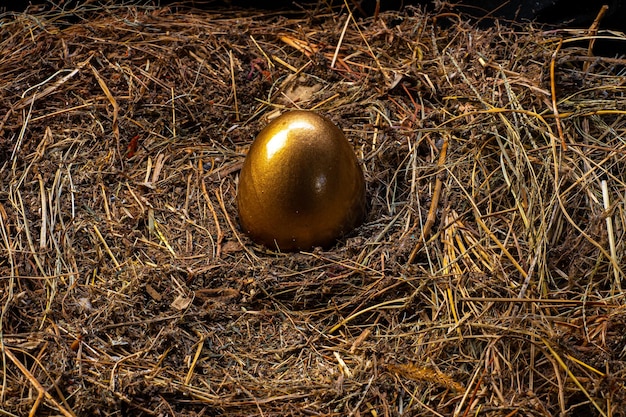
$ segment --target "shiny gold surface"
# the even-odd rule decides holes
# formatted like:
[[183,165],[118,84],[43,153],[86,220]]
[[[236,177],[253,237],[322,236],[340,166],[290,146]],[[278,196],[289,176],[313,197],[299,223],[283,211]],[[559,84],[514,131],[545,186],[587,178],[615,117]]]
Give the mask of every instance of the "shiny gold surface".
[[339,128],[327,119],[315,113],[307,111],[291,111],[276,118],[261,131],[251,146],[240,174],[238,194],[238,205],[240,222],[243,229],[253,240],[270,248],[284,251],[309,249],[314,246],[328,246],[338,237],[348,232],[361,223],[365,214],[365,186],[363,173],[351,146]]

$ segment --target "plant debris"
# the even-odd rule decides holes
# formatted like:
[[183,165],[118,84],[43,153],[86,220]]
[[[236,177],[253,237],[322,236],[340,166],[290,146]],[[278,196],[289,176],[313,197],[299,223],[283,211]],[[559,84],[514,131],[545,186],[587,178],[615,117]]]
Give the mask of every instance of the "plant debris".
[[[626,57],[593,55],[595,40],[626,41],[623,34],[597,29],[555,29],[516,24],[480,28],[459,14],[414,8],[358,19],[345,10],[325,7],[295,15],[250,11],[200,10],[127,4],[96,6],[87,4],[71,10],[7,14],[0,17],[0,268],[2,386],[0,402],[4,415],[84,415],[435,416],[626,416],[626,321],[624,283],[626,204]],[[239,229],[235,201],[239,169],[250,143],[269,119],[290,108],[316,110],[340,125],[355,148],[366,177],[369,209],[364,225],[329,249],[283,255],[253,244]]]

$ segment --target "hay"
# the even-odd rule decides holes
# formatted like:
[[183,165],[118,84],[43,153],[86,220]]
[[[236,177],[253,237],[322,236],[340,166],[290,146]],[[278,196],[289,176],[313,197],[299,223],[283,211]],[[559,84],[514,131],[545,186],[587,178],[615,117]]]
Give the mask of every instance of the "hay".
[[[624,305],[626,110],[623,57],[595,57],[590,45],[596,38],[625,42],[623,33],[579,30],[544,30],[530,25],[478,28],[459,15],[409,9],[360,20],[327,6],[302,16],[108,5],[61,12],[4,15],[0,21],[0,263],[3,415],[167,415],[484,416],[626,415]],[[270,116],[291,107],[319,110],[343,128],[364,165],[370,206],[366,223],[331,249],[291,254],[274,253],[254,245],[238,229],[235,200],[238,173],[248,145]]]

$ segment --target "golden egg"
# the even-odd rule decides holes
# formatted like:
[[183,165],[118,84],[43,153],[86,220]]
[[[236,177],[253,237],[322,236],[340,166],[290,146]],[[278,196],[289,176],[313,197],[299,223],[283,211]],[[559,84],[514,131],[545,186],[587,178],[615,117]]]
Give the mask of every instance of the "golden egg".
[[360,224],[365,216],[365,185],[363,173],[351,146],[340,129],[324,117],[309,111],[290,111],[276,118],[261,131],[252,144],[240,173],[237,197],[240,223],[243,229],[253,240],[270,248],[285,251],[310,249],[315,246],[327,246]]

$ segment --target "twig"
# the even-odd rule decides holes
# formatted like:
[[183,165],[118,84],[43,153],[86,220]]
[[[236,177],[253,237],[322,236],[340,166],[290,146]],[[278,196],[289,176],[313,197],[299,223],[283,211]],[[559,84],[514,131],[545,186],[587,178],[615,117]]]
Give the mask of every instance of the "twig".
[[[611,208],[608,188],[606,180],[602,180],[601,185],[604,209],[606,213],[606,222],[610,253],[613,260],[612,265],[617,264],[618,258],[616,248],[615,236],[612,217],[610,211]],[[617,289],[620,293],[622,292],[620,274],[618,269],[613,267],[613,272]],[[612,287],[611,294],[615,295],[615,287]]]
[[201,335],[197,345],[197,348],[195,353],[191,364],[189,367],[189,369],[185,378],[184,384],[189,385],[193,376],[194,370],[197,364],[200,355],[203,349],[206,337],[205,335]]
[[561,47],[564,41],[561,38],[551,58],[550,65],[550,84],[551,92],[552,108],[555,119],[557,130],[561,143],[563,150],[567,150],[567,143],[566,145],[558,109],[556,97],[556,87],[555,72],[556,58]]
[[333,69],[337,60],[338,55],[349,23],[352,15],[350,11],[349,11],[339,39],[337,43],[333,57],[331,63],[330,68]]
[[409,301],[412,297],[405,297],[396,299],[383,302],[376,305],[373,305],[362,310],[358,311],[350,316],[342,320],[334,326],[328,331],[328,334],[332,334],[340,328],[345,325],[349,322],[363,314],[373,310],[382,309],[396,309],[403,308],[408,300]]
[[[419,240],[416,244],[409,257],[407,263],[409,264],[413,263],[418,252],[429,238],[432,227],[436,221],[437,211],[441,194],[443,182],[439,174],[437,176],[429,210],[426,221],[422,230],[421,236]],[[437,168],[442,168],[445,163],[449,138],[445,137],[439,156],[437,164]]]
[[461,302],[482,302],[489,303],[493,302],[498,303],[534,303],[549,304],[562,305],[585,306],[594,307],[617,308],[620,306],[616,304],[610,304],[600,301],[589,301],[566,299],[552,299],[530,298],[511,298],[489,297],[462,297],[457,300]]
[[120,136],[118,119],[119,109],[120,109],[116,99],[111,92],[106,83],[97,70],[93,65],[89,64],[93,74],[102,90],[109,101],[113,108],[112,125],[112,130],[114,137],[116,140],[118,155],[121,159],[120,140]]
[[212,214],[213,219],[217,230],[216,248],[214,254],[214,258],[220,258],[221,254],[221,249],[223,238],[223,233],[219,222],[217,216],[217,214],[206,188],[205,182],[202,175],[202,162],[199,160],[198,167],[200,174],[199,180],[202,192],[205,199]]
[[174,88],[170,86],[171,94],[171,101],[172,121],[172,137],[176,137],[177,136],[176,131],[176,117],[175,98]]
[[[587,33],[592,38],[589,40],[589,44],[587,52],[588,57],[593,57],[593,49],[595,44],[596,38],[597,33],[599,28],[600,22],[607,11],[608,11],[609,7],[608,5],[602,5],[602,6],[596,17],[589,28]],[[585,61],[583,65],[583,72],[587,73],[591,65],[591,61]]]
[[47,398],[65,417],[77,417],[71,410],[67,410],[48,393],[47,391],[32,374],[14,355],[8,347],[4,346],[4,354],[15,364],[31,383],[35,387],[38,392],[38,396],[30,412],[29,417],[34,417],[37,413],[37,409],[43,397]]
[[96,225],[93,225],[93,228],[98,238],[104,246],[107,253],[112,260],[117,269],[121,268],[119,263],[115,257],[106,241],[103,236],[100,232]]
[[[0,123],[0,135],[9,117],[16,111],[29,106],[32,108],[34,102],[43,98],[51,94],[64,84],[81,70],[86,65],[91,61],[93,54],[90,54],[88,58],[78,64],[77,67],[70,71],[69,70],[60,70],[41,83],[31,87],[22,94],[22,97],[18,103],[10,109]],[[27,92],[34,88],[39,87],[45,84],[61,73],[66,71],[69,71],[69,73],[56,82],[40,92],[36,93],[26,100],[24,96]]]
[[234,104],[235,112],[235,119],[238,123],[240,120],[240,116],[238,103],[237,92],[235,77],[234,62],[232,50],[229,50],[229,58],[231,78],[232,87]]

